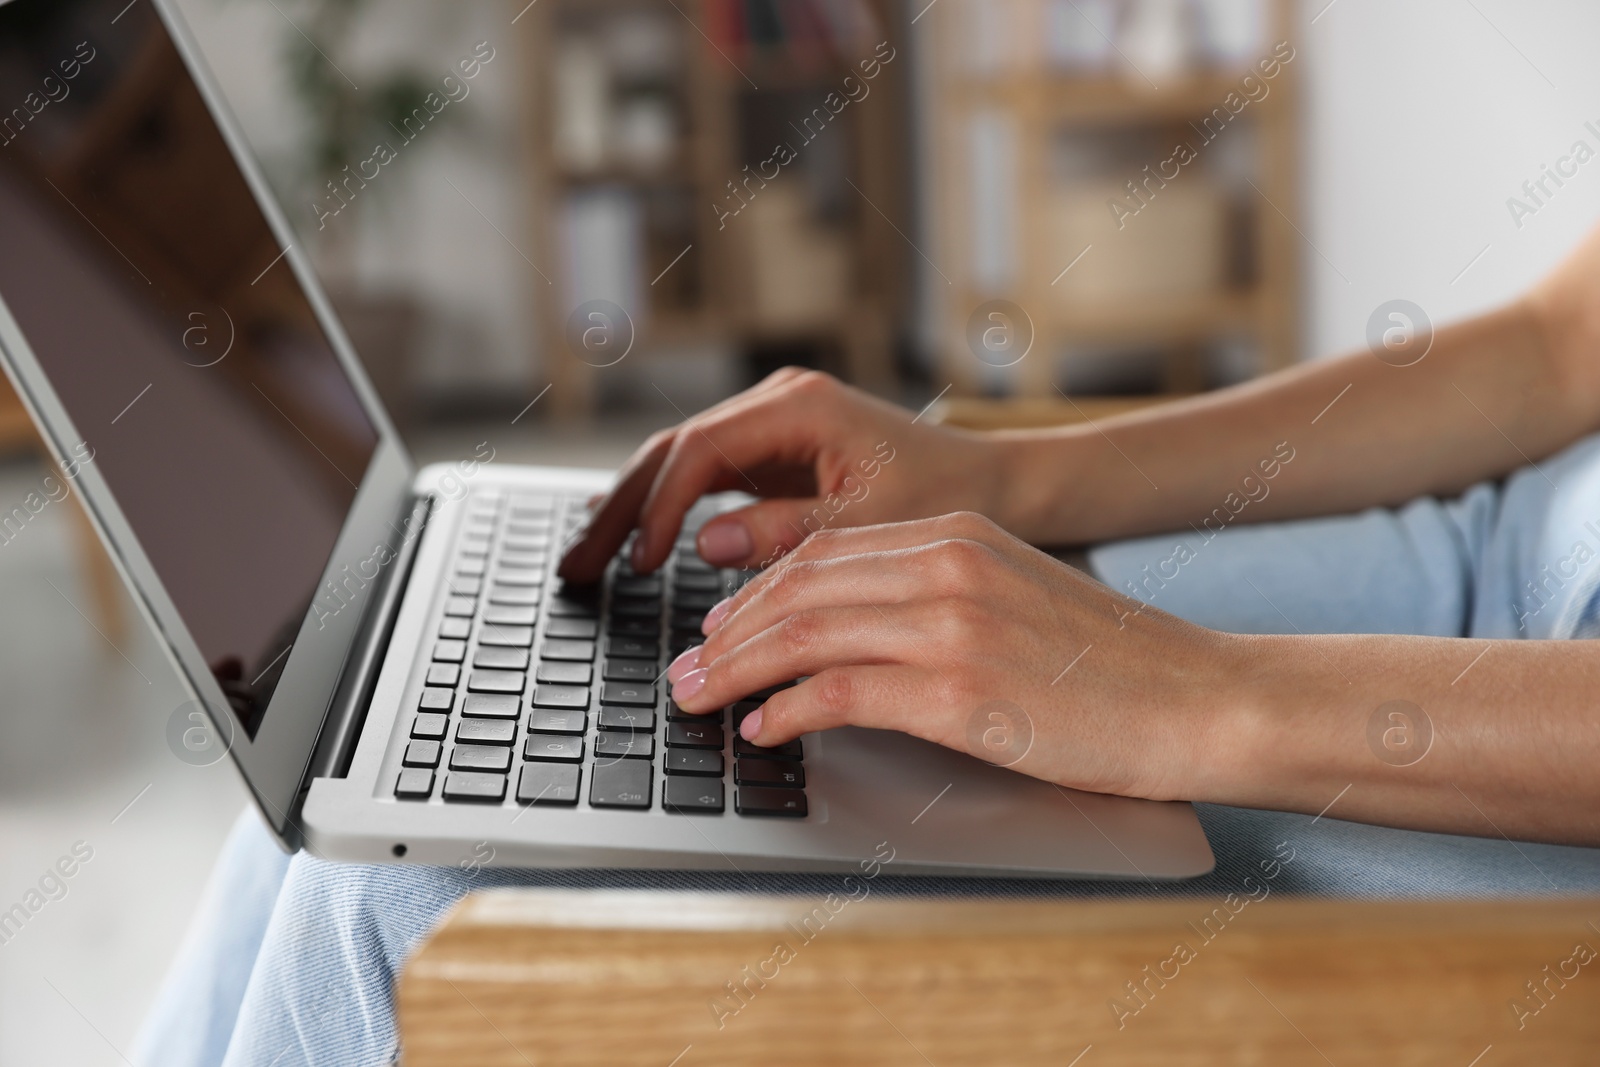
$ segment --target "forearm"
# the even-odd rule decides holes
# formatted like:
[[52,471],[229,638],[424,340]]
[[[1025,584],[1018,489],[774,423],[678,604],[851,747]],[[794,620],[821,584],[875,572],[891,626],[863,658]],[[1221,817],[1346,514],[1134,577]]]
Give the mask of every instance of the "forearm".
[[1366,351],[1296,367],[1232,389],[1138,413],[1064,429],[1001,434],[992,440],[1008,473],[1006,499],[995,507],[1003,524],[1033,543],[1080,543],[1181,528],[1226,507],[1243,523],[1347,512],[1374,505],[1399,503],[1421,494],[1446,494],[1545,457],[1594,428],[1597,404],[1587,384],[1573,381],[1572,361],[1555,357],[1548,317],[1524,303],[1438,331],[1427,357],[1407,368],[1388,366]]
[[1433,831],[1600,845],[1600,716],[1593,710],[1600,687],[1600,650],[1586,642],[1483,641],[1392,636],[1230,637],[1223,638],[1237,686],[1229,689],[1192,739],[1177,795],[1232,805],[1269,808]]

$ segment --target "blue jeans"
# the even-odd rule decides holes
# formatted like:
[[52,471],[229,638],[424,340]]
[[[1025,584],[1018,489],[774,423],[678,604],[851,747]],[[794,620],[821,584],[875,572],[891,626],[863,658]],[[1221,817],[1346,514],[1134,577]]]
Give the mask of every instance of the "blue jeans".
[[[1090,553],[1091,568],[1108,584],[1198,623],[1231,632],[1406,633],[1503,639],[1588,637],[1600,632],[1593,606],[1600,583],[1600,438],[1593,438],[1498,485],[1479,485],[1454,501],[1419,500],[1397,510],[1265,526],[1232,525],[1105,546]],[[198,916],[144,1029],[134,1059],[139,1065],[261,1067],[389,1065],[397,1056],[392,987],[404,960],[457,900],[472,889],[503,886],[626,887],[827,894],[840,886],[836,876],[635,871],[534,871],[341,865],[280,853],[252,813],[245,814],[230,835]],[[1307,816],[1200,805],[1199,813],[1219,861],[1213,874],[1182,884],[880,877],[873,888],[884,895],[1138,898],[1165,895],[1216,896],[1248,892],[1246,876],[1260,877],[1263,861],[1280,861],[1272,891],[1367,898],[1600,893],[1600,850],[1401,831]]]

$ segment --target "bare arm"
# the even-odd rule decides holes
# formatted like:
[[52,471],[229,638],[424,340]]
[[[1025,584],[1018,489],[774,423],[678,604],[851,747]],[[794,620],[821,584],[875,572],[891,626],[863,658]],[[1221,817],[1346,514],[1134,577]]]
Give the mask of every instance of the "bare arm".
[[1448,494],[1548,456],[1600,425],[1600,237],[1598,230],[1561,269],[1525,299],[1496,312],[1438,330],[1426,357],[1410,367],[1390,366],[1366,351],[1296,367],[1223,392],[1086,426],[997,436],[1016,489],[990,511],[1004,526],[1033,543],[1080,543],[1168,530],[1199,522],[1242,484],[1284,442],[1296,457],[1263,500],[1240,513],[1240,521],[1268,521],[1401,503],[1420,494]]

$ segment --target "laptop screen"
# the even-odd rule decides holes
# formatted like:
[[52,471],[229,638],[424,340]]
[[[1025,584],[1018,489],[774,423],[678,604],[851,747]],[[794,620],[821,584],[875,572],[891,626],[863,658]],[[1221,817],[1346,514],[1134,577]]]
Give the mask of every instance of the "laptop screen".
[[0,7],[0,292],[81,437],[65,473],[83,462],[97,467],[247,732],[253,739],[379,439],[266,220],[157,14],[144,0],[16,0]]

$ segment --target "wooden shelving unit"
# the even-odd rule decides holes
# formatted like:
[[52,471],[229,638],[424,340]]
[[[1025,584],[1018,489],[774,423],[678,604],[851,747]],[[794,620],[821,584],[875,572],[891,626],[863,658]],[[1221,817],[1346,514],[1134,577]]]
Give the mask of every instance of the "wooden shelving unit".
[[[1048,224],[1064,183],[1054,175],[1060,138],[1147,135],[1156,144],[1200,143],[1199,160],[1183,168],[1173,182],[1192,191],[1215,150],[1202,142],[1195,125],[1236,92],[1249,69],[1200,68],[1155,87],[1137,77],[1113,73],[1073,74],[1054,69],[1024,44],[1015,49],[1019,58],[997,70],[972,70],[965,0],[932,7],[933,157],[935,164],[933,211],[943,278],[934,282],[944,309],[940,324],[940,362],[958,394],[994,386],[967,342],[969,317],[988,301],[1006,300],[1024,309],[1034,328],[1033,349],[1012,372],[1008,386],[1022,396],[1055,396],[1058,355],[1067,347],[1159,351],[1164,357],[1166,392],[1190,393],[1204,384],[1203,356],[1220,340],[1244,339],[1252,343],[1262,372],[1296,360],[1299,292],[1296,173],[1296,62],[1283,63],[1263,100],[1250,102],[1221,135],[1251,145],[1248,179],[1228,190],[1229,235],[1227,283],[1170,295],[1068,299],[1053,283],[1090,241],[1063,248]],[[1012,247],[1015,251],[1011,283],[985,285],[974,266],[972,150],[965,133],[976,116],[1004,121],[1015,134]],[[1008,6],[1018,42],[1038,37],[1047,0],[999,0]],[[1286,40],[1291,15],[1289,0],[1267,0],[1268,43]],[[1124,167],[1104,176],[1119,182],[1144,177],[1139,169]],[[1074,271],[1096,270],[1093,248]]]
[[[856,187],[841,217],[826,222],[847,250],[846,299],[831,313],[771,318],[751,296],[750,217],[721,218],[716,205],[727,203],[728,183],[743,178],[752,152],[740,115],[764,96],[811,107],[841,85],[879,41],[895,37],[895,0],[858,0],[879,28],[873,38],[837,43],[832,54],[757,46],[736,49],[717,39],[717,21],[732,0],[544,0],[526,9],[517,23],[527,43],[526,109],[532,260],[537,266],[531,294],[543,341],[542,366],[553,386],[549,409],[558,417],[584,417],[593,412],[601,370],[574,354],[566,336],[568,319],[577,303],[567,271],[562,215],[570,196],[587,190],[616,189],[640,203],[645,234],[641,242],[644,308],[627,308],[638,330],[630,360],[649,359],[653,350],[693,347],[743,352],[774,345],[807,345],[829,352],[848,377],[867,388],[886,390],[893,381],[893,344],[909,300],[904,242],[894,231],[911,227],[903,170],[908,57],[884,65],[865,99],[850,104],[821,136],[841,139],[848,180]],[[600,34],[608,19],[653,15],[671,29],[676,65],[672,78],[654,89],[671,103],[678,130],[671,156],[654,165],[607,162],[577,169],[559,157],[556,139],[562,90],[556,64],[573,37]],[[802,182],[791,166],[779,181]]]

